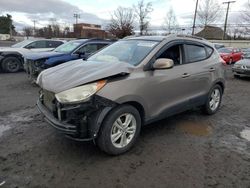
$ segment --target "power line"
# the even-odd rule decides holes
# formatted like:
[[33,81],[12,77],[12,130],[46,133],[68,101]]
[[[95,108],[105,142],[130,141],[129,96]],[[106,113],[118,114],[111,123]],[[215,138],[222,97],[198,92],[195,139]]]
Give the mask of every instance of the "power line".
[[235,3],[237,1],[226,1],[228,2],[223,2],[223,4],[227,4],[227,9],[225,21],[224,27],[223,38],[222,37],[223,41],[225,38],[227,26],[228,14],[229,8],[231,3]]

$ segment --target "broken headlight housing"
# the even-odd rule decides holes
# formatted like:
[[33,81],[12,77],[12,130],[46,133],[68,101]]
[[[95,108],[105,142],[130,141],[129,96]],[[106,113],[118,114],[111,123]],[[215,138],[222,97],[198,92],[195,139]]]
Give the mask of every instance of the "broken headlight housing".
[[35,67],[39,67],[43,66],[43,65],[46,61],[48,59],[42,59],[34,61],[34,65]]
[[86,101],[87,100],[98,91],[106,84],[106,80],[102,80],[97,82],[88,84],[74,88],[58,93],[55,96],[58,101],[63,104],[72,104]]

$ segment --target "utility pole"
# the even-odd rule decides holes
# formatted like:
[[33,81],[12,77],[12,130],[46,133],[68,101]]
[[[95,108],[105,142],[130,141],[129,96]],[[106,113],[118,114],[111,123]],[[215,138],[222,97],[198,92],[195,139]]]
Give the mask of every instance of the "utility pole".
[[33,21],[33,36],[35,36],[35,32],[36,30],[35,31],[36,27],[36,22],[38,21],[34,20]]
[[223,38],[221,39],[225,40],[227,26],[228,16],[229,8],[231,3],[235,3],[237,1],[226,1],[228,2],[223,2],[223,4],[227,4],[227,9],[225,21],[224,27]]
[[74,17],[76,20],[76,25],[78,22],[79,17],[80,19],[80,14],[76,14],[75,12]]
[[192,35],[194,35],[194,32],[196,21],[197,12],[199,0],[196,0],[196,4],[194,17],[192,31]]

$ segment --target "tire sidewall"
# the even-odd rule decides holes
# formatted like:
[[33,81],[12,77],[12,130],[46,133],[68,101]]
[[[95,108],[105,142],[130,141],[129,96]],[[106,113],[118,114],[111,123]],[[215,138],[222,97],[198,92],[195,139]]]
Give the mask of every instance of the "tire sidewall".
[[[141,128],[141,119],[140,114],[137,109],[130,105],[122,105],[117,107],[112,110],[111,111],[104,120],[104,121],[99,131],[99,135],[97,139],[97,143],[100,148],[107,153],[113,155],[118,155],[123,153],[129,150],[134,144],[139,136]],[[111,140],[111,130],[113,125],[117,118],[123,114],[125,113],[130,113],[135,117],[136,121],[136,131],[134,136],[130,143],[126,146],[122,148],[118,148],[114,146]]]
[[[210,115],[214,114],[219,110],[222,100],[222,95],[223,95],[221,86],[217,85],[214,85],[211,89],[208,95],[206,105],[205,104],[205,109],[206,113]],[[210,102],[210,97],[212,93],[215,89],[219,89],[220,95],[220,101],[218,107],[217,106],[216,110],[212,111],[214,110],[211,110],[209,102]]]
[[[14,73],[19,71],[21,67],[21,62],[18,58],[14,57],[10,57],[12,56],[8,57],[7,57],[2,60],[2,68],[5,72]],[[17,62],[18,68],[14,70],[10,70],[8,67],[8,61],[10,61],[11,60],[15,60]]]

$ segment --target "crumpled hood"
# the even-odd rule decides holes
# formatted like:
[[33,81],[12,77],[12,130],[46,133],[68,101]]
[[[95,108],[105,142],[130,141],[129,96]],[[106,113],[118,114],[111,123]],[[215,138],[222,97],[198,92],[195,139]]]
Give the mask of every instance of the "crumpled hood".
[[250,59],[243,59],[238,61],[234,64],[241,65],[245,65],[250,66]]
[[119,62],[104,62],[92,61],[74,60],[76,61],[71,61],[57,66],[43,71],[40,73],[37,79],[37,84],[42,88],[51,92],[58,93],[75,87],[91,82],[101,79],[116,75],[123,73],[131,73],[135,67],[127,63]]
[[65,55],[64,53],[61,53],[53,51],[50,51],[46,52],[34,52],[27,54],[25,54],[25,57],[26,59],[35,60],[47,58],[53,57],[57,57]]

